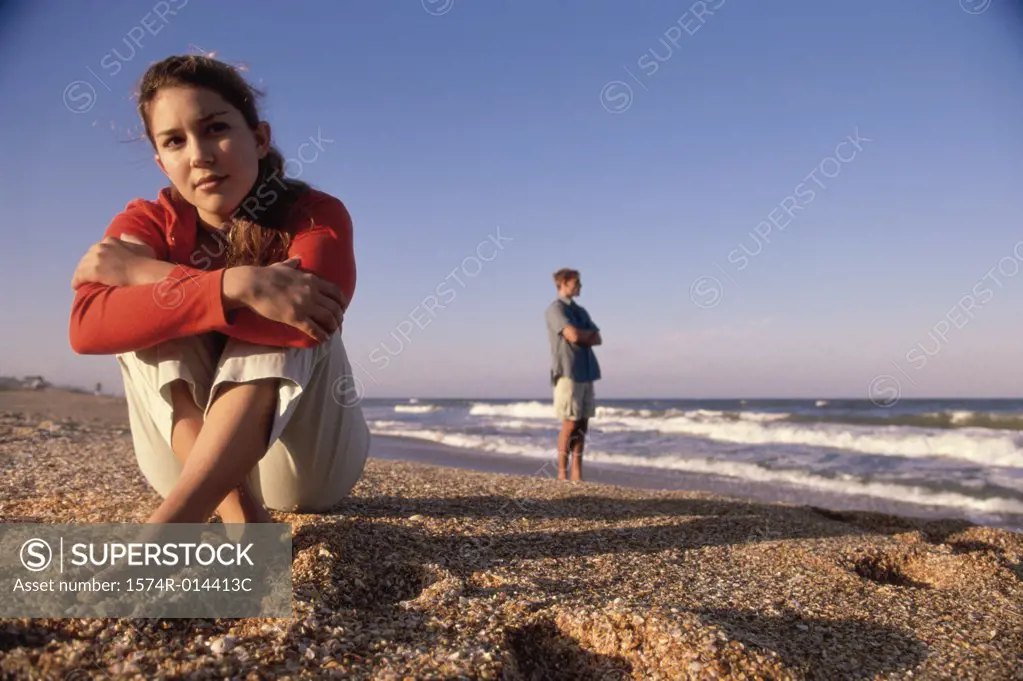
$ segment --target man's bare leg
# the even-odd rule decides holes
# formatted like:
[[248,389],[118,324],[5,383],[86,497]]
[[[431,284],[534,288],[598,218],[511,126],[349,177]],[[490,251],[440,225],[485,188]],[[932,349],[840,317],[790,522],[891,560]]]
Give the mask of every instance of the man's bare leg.
[[576,429],[576,422],[569,420],[563,420],[558,439],[558,480],[568,480],[568,460],[572,439]]
[[575,436],[572,441],[572,458],[571,481],[583,481],[582,460],[584,447],[588,426],[588,419],[583,419],[576,422]]
[[[149,518],[149,523],[205,523],[214,510],[224,502],[226,497],[241,486],[250,471],[266,453],[277,397],[277,379],[269,379],[247,383],[222,385],[194,441],[177,484],[160,506]],[[234,510],[244,510],[246,499],[240,495]]]
[[[184,466],[203,426],[203,412],[196,404],[186,381],[178,380],[171,384],[174,413],[174,422],[172,427],[171,446],[176,457]],[[229,493],[216,509],[223,523],[272,522],[272,518],[266,510],[254,497],[247,481],[243,483]]]

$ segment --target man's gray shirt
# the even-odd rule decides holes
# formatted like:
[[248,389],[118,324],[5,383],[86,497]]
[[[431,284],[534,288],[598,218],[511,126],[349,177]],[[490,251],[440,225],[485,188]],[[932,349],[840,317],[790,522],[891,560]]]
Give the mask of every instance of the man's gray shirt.
[[589,382],[601,379],[600,368],[592,347],[573,344],[564,338],[561,331],[567,326],[572,326],[580,330],[599,330],[585,309],[570,299],[558,297],[546,310],[546,320],[551,351],[551,383],[555,385],[559,377],[565,376],[576,382]]

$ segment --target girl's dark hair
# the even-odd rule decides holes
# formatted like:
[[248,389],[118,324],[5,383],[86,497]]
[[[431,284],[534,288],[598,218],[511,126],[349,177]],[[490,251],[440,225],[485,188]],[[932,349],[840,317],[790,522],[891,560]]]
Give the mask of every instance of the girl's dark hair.
[[[293,235],[293,227],[289,226],[289,214],[297,199],[310,189],[306,183],[284,177],[284,156],[272,145],[270,151],[259,162],[257,180],[232,216],[227,233],[227,265],[265,265],[285,260]],[[255,131],[260,121],[256,100],[264,94],[251,86],[233,66],[207,56],[184,55],[169,57],[150,66],[141,79],[138,96],[138,111],[144,125],[147,138],[156,149],[150,123],[150,111],[153,101],[161,89],[179,86],[189,86],[207,89],[216,93],[241,112],[247,124]]]

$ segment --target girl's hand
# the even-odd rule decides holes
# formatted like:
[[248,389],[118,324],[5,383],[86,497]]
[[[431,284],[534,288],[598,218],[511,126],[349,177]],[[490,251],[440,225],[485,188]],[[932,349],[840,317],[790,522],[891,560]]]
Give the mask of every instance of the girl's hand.
[[347,306],[344,296],[336,285],[320,277],[297,269],[298,259],[292,258],[286,261],[265,267],[252,268],[245,305],[263,317],[284,323],[297,328],[321,343],[341,327],[344,311]]
[[[108,237],[91,247],[78,263],[71,282],[71,288],[75,290],[86,283],[98,283],[111,286],[124,286],[133,285],[132,272],[142,259],[153,256],[151,249],[132,237],[126,237],[125,241],[112,237]],[[126,239],[133,239],[129,243]]]

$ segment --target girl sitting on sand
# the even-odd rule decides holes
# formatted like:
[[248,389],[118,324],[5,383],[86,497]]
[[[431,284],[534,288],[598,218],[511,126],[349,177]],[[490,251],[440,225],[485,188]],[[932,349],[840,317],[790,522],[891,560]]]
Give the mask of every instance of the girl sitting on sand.
[[271,522],[267,509],[316,512],[330,508],[349,492],[361,476],[371,440],[353,385],[353,374],[341,338],[341,322],[356,285],[352,221],[341,200],[283,176],[284,159],[271,143],[271,127],[259,118],[255,102],[258,94],[232,66],[204,56],[172,56],[151,66],[142,78],[137,107],[158,165],[171,182],[154,201],[135,199],[110,224],[103,239],[80,260],[72,281],[76,294],[71,315],[70,344],[78,354],[115,354],[122,371],[135,453],[142,473],[164,500],[147,522],[206,522],[215,510],[226,523]]

